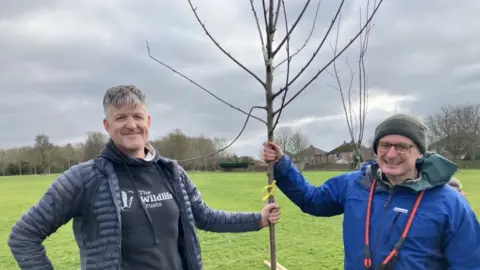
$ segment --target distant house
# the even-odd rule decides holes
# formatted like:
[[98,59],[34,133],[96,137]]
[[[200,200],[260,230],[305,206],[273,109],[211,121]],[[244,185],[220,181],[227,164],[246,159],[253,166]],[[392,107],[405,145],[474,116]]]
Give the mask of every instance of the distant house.
[[[347,143],[345,140],[344,143],[327,153],[326,155],[329,163],[344,164],[349,164],[353,163],[352,158],[355,146],[354,142]],[[361,145],[360,150],[361,155],[363,160],[375,159],[374,154],[372,149]]]
[[309,147],[297,154],[301,160],[302,161],[308,164],[323,164],[327,162],[327,158],[326,156],[327,152],[312,145],[309,146]]
[[303,150],[296,154],[293,154],[287,151],[284,153],[291,157],[296,166],[302,169],[304,165],[310,164],[314,165],[323,164],[327,162],[327,158],[326,156],[327,152],[312,145],[309,146],[309,147]]
[[[462,141],[457,139],[457,140],[453,139],[452,141],[448,141],[448,137],[439,140],[431,144],[428,149],[430,151],[435,152],[446,157],[446,158],[456,160],[462,160],[477,159],[477,156],[480,156],[480,135],[476,141],[472,143],[473,144],[468,146]],[[447,150],[449,146],[455,148],[455,155]]]

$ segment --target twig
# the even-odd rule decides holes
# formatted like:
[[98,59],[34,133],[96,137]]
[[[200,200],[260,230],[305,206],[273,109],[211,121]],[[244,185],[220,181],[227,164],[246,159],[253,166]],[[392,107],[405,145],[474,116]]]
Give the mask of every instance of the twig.
[[250,117],[254,117],[251,114],[254,108],[255,109],[265,109],[265,107],[257,106],[252,106],[250,110],[244,123],[240,131],[236,137],[231,143],[215,152],[210,154],[198,157],[181,160],[177,160],[180,162],[185,162],[190,161],[207,158],[215,155],[227,149],[235,143],[240,137],[243,133],[247,125],[250,118]]
[[290,60],[297,55],[305,48],[312,36],[315,28],[319,11],[320,6],[322,1],[320,0],[319,0],[317,6],[315,16],[313,22],[312,27],[309,34],[306,39],[303,45],[294,53],[289,56],[291,57],[288,57],[279,62],[275,67],[274,65],[274,69],[276,69],[288,60],[290,59]]
[[[154,60],[154,61],[167,68],[173,72],[179,75],[190,82],[209,94],[221,102],[240,112],[241,112],[246,115],[250,115],[247,112],[233,105],[219,97],[204,87],[199,84],[180,72],[173,68],[167,64],[161,61],[152,55],[151,52],[148,41],[146,41],[146,44],[149,57]],[[258,117],[251,115],[251,117],[265,124],[266,124],[266,121]]]
[[199,17],[197,12],[197,8],[193,6],[191,0],[187,0],[197,20],[205,32],[205,33],[216,46],[226,55],[234,62],[252,76],[263,86],[265,86],[265,82],[264,82],[255,74],[249,69],[247,68],[241,63],[237,60],[219,44],[208,31],[204,24]]
[[372,13],[372,14],[365,24],[357,34],[347,44],[339,53],[339,54],[335,56],[310,79],[298,92],[287,101],[283,107],[287,106],[306,89],[311,83],[317,79],[319,75],[333,63],[338,57],[342,55],[345,50],[352,44],[353,44],[358,37],[362,34],[363,30],[367,27],[374,16],[383,2],[383,0],[380,0],[379,3]]
[[263,36],[259,21],[257,13],[254,6],[254,0],[250,0],[251,7],[252,13],[253,13],[257,28],[258,31],[261,44],[262,55],[263,55],[265,63],[267,61],[266,50]]
[[329,27],[322,40],[314,52],[312,56],[306,64],[288,84],[277,92],[276,94],[275,92],[275,97],[282,93],[288,87],[296,81],[303,73],[313,61],[316,57],[318,53],[323,46],[323,45],[330,33],[337,19],[340,15],[345,0],[342,0],[342,1],[339,6],[338,5],[337,11],[329,26]]
[[[286,44],[287,60],[287,71],[285,84],[288,85],[290,69],[291,60],[290,53],[290,37],[288,37],[287,40]],[[288,22],[286,9],[285,5],[284,0],[281,0],[284,14],[286,32],[288,32]],[[284,106],[286,98],[286,96],[288,92],[288,87],[285,88],[287,89],[283,92],[282,101],[280,108]],[[279,121],[281,114],[283,110],[279,110],[275,122],[273,126],[274,131]]]
[[307,0],[301,12],[296,20],[293,24],[289,31],[288,31],[286,35],[283,39],[279,44],[277,48],[274,50],[272,55],[274,56],[279,52],[283,45],[290,36],[293,31],[303,16],[311,0]]
[[[346,59],[346,63],[348,68],[350,72],[350,81],[349,86],[348,97],[350,117],[350,124],[354,123],[353,122],[353,118],[355,117],[356,119],[355,113],[352,108],[352,97],[351,99],[352,93],[352,87],[355,73],[351,67],[348,61],[348,59]],[[352,140],[355,140],[354,136],[352,136]],[[355,135],[356,131],[353,131],[354,133]]]
[[[334,77],[336,82],[337,86],[327,85],[339,91],[346,120],[349,133],[350,133],[351,140],[355,140],[355,136],[353,128],[353,124],[351,102],[351,95],[352,87],[354,76],[353,70],[351,70],[351,75],[350,82],[348,90],[348,112],[347,107],[343,86],[341,82],[339,74],[336,63],[336,59],[332,64],[333,68],[333,73],[327,72]],[[333,47],[330,43],[333,53],[333,56],[337,54],[341,17],[341,13],[338,18],[337,31],[336,30],[335,44]]]
[[[269,35],[268,31],[269,27],[267,15],[268,10],[267,9],[266,4],[266,0],[262,0],[262,3],[264,23],[266,34],[266,38],[268,39]],[[265,46],[265,56],[266,54],[267,55],[267,51],[266,53],[267,48]],[[267,56],[266,56],[266,62],[268,58]],[[267,66],[267,62],[265,63]],[[268,40],[267,41],[268,44]]]
[[279,13],[281,5],[282,0],[278,0],[277,4],[277,8],[274,16],[273,31],[276,31],[277,27],[278,20],[279,16]]

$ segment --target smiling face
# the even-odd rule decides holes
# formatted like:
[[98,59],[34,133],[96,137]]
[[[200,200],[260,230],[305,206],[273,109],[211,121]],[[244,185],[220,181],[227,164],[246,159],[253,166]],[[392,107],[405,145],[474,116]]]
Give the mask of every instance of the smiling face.
[[108,106],[106,112],[106,119],[104,119],[104,127],[111,137],[116,146],[123,152],[128,155],[142,158],[144,155],[144,147],[148,140],[151,121],[145,105],[141,104],[127,104],[118,106],[110,105]]
[[379,166],[384,174],[387,176],[394,177],[403,180],[410,178],[416,178],[416,170],[415,165],[417,160],[423,156],[412,140],[404,136],[398,135],[388,135],[379,140],[377,151],[377,159]]

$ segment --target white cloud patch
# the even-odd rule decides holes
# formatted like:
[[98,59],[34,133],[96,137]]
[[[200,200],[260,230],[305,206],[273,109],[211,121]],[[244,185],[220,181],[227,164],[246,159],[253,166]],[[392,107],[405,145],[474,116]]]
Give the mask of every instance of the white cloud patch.
[[[45,0],[32,2],[3,0],[0,4],[0,78],[2,82],[0,106],[0,124],[9,130],[0,134],[0,148],[32,143],[35,135],[44,131],[56,142],[79,141],[90,131],[102,130],[103,109],[101,100],[106,89],[118,84],[134,84],[146,91],[153,124],[152,133],[155,138],[177,127],[192,135],[222,136],[231,141],[237,134],[246,117],[220,103],[198,88],[148,58],[145,41],[149,41],[153,54],[226,100],[245,110],[254,105],[264,105],[264,91],[260,85],[227,57],[208,39],[193,15],[187,1],[108,0],[64,1]],[[422,1],[407,0],[403,1],[385,1],[375,17],[366,60],[368,83],[371,91],[365,141],[379,122],[396,111],[424,117],[446,103],[472,102],[480,99],[479,37],[480,23],[480,2]],[[313,144],[328,151],[349,138],[339,94],[328,87],[332,78],[324,72],[283,112],[280,124],[302,129]],[[201,18],[217,41],[230,53],[263,79],[265,74],[259,37],[248,1],[194,0]],[[291,77],[303,68],[323,37],[338,4],[323,0],[314,35],[303,51],[293,59]],[[243,136],[231,149],[240,155],[257,155],[266,136],[264,125],[252,120]],[[358,8],[366,2],[358,0],[345,2],[339,46],[346,44],[359,28]],[[290,87],[289,98],[331,59],[330,37],[307,71]],[[292,51],[297,50],[304,42],[311,28],[316,5],[314,0],[292,36]],[[303,2],[288,0],[287,5],[291,25],[302,8]],[[277,91],[285,82],[285,65],[276,71],[274,84]],[[338,61],[343,62],[346,56],[354,63],[359,50],[355,43]],[[276,43],[284,36],[284,24],[279,20]],[[277,59],[283,59],[286,55],[282,48]],[[264,117],[264,111],[255,114]]]

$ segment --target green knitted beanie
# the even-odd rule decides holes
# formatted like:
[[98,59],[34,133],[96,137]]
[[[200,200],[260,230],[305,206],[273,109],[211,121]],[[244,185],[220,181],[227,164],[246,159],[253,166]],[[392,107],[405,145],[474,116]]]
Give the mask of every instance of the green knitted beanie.
[[379,140],[385,136],[390,135],[401,135],[406,137],[412,140],[417,146],[422,154],[426,153],[428,147],[427,132],[427,128],[425,124],[419,119],[415,117],[403,114],[397,114],[388,118],[378,125],[375,131],[373,145],[373,149],[375,154],[377,154],[377,148]]

